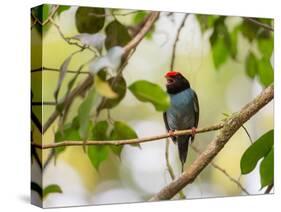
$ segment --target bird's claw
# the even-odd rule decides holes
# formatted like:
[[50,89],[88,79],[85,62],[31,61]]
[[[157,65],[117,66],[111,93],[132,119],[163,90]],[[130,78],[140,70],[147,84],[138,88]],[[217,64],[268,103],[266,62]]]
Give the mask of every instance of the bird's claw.
[[194,137],[196,133],[196,130],[198,130],[194,127],[192,127],[191,130],[192,137]]
[[174,137],[174,134],[175,130],[169,130],[168,133],[169,137]]

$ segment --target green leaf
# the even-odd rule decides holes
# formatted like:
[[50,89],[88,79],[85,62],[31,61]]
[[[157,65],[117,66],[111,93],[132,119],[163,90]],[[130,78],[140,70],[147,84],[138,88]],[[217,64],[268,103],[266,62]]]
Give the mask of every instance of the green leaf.
[[252,144],[244,153],[240,161],[240,165],[241,173],[243,174],[247,174],[254,170],[258,161],[262,158],[266,156],[271,149],[273,145],[274,130],[271,130],[269,131],[263,135]]
[[94,140],[107,140],[108,138],[107,132],[108,128],[109,127],[107,122],[105,121],[101,121],[97,122],[94,126],[92,130],[92,134],[91,139]]
[[274,44],[273,37],[269,37],[271,38],[260,38],[257,40],[259,49],[264,58],[270,59],[271,58],[274,46]]
[[68,6],[63,5],[59,6],[59,7],[57,11],[58,15],[60,16],[61,13],[71,8],[71,6]]
[[[210,42],[212,46],[216,43],[215,42],[221,38],[225,39],[225,41],[230,39],[228,32],[228,30],[225,24],[225,16],[221,16],[215,20],[214,25],[214,29],[211,36],[210,37]],[[229,38],[226,38],[227,37]]]
[[133,19],[133,23],[137,25],[138,24],[142,23],[145,19],[148,14],[148,12],[146,11],[140,11],[134,15]]
[[154,106],[157,111],[164,111],[168,109],[170,104],[169,96],[167,94],[159,85],[150,82],[145,80],[140,80],[135,82],[129,86],[129,89],[138,100],[145,102],[150,102]]
[[[94,168],[98,170],[100,165],[103,161],[107,159],[108,155],[108,149],[107,145],[92,145],[88,147],[88,156]],[[102,141],[103,140],[107,140],[108,138],[107,132],[108,128],[109,127],[107,122],[105,121],[100,121],[95,124],[92,130],[92,135],[91,139],[96,140]]]
[[125,96],[126,92],[126,82],[124,78],[122,77],[113,77],[108,80],[108,84],[110,84],[113,91],[118,94],[117,98],[112,99],[106,98],[102,101],[98,108],[99,111],[103,109],[110,109],[118,105]]
[[35,191],[36,192],[37,192],[41,199],[43,196],[43,191],[40,185],[34,182],[31,182],[31,190]]
[[43,198],[46,198],[49,194],[54,193],[63,193],[61,189],[58,185],[54,184],[50,184],[52,185],[48,185],[45,189],[44,187],[43,194]]
[[[72,124],[65,124],[62,130],[57,131],[55,134],[55,142],[70,141],[76,141],[81,140],[81,138],[79,134],[78,127],[73,124],[74,122],[74,120]],[[55,147],[56,155],[57,155],[65,150],[66,147],[57,147],[56,149]],[[78,119],[73,119],[76,120]]]
[[85,140],[87,139],[89,130],[89,124],[91,113],[91,111],[95,102],[96,102],[97,97],[96,92],[94,88],[92,88],[88,93],[87,97],[85,99],[81,104],[78,110],[79,126],[79,133],[82,139]]
[[225,16],[222,16],[217,19],[216,20],[214,24],[214,30],[210,38],[210,42],[212,47],[212,53],[214,65],[217,71],[221,65],[226,62],[230,54],[234,57],[236,56],[236,50],[234,47],[232,50],[232,40],[236,41],[235,40],[235,36],[231,37],[225,24]]
[[232,58],[234,58],[235,59],[237,55],[238,51],[237,44],[238,46],[238,35],[241,29],[240,25],[239,25],[237,26],[236,26],[230,34],[231,44],[230,51]]
[[250,42],[254,40],[257,36],[258,30],[259,30],[259,26],[257,26],[257,25],[253,23],[248,20],[245,20],[245,18],[241,25],[241,31],[242,33]]
[[221,38],[219,38],[214,44],[212,48],[212,53],[214,65],[217,71],[221,65],[226,62],[226,61],[229,56],[229,48],[226,46],[225,39]]
[[258,71],[258,62],[256,56],[251,52],[250,52],[247,57],[246,60],[246,72],[249,77],[253,79]]
[[104,25],[105,21],[105,9],[101,8],[85,7],[79,7],[76,12],[75,19],[78,32],[83,33],[89,33],[91,34],[96,33],[102,29]]
[[258,69],[259,79],[261,83],[265,86],[267,86],[271,84],[274,80],[274,72],[271,64],[269,59],[263,58],[258,62]]
[[117,93],[114,92],[110,86],[110,85],[107,81],[103,81],[97,74],[94,79],[95,83],[94,83],[96,90],[100,95],[108,98],[113,99],[118,97]]
[[131,37],[129,33],[128,34],[128,30],[126,27],[116,20],[108,24],[105,30],[106,34],[105,46],[107,50],[115,46],[125,46],[131,39]]
[[[118,140],[133,139],[138,137],[135,131],[129,126],[125,123],[124,122],[116,121],[115,123],[114,121],[114,126],[111,132],[110,136],[110,140]],[[110,145],[111,150],[117,155],[120,157],[121,152],[123,147],[122,145]],[[135,146],[140,147],[140,145],[138,144],[134,144],[131,146]]]
[[57,81],[57,86],[55,90],[54,95],[56,102],[57,102],[59,92],[62,85],[63,80],[67,72],[68,68],[69,65],[73,56],[79,52],[81,51],[76,51],[71,54],[71,55],[66,58],[60,67],[59,76],[58,83]]
[[260,165],[260,178],[261,186],[262,188],[273,183],[274,175],[274,148],[272,147],[271,151],[268,153],[262,161]]
[[107,159],[108,155],[108,147],[105,145],[95,145],[97,146],[92,146],[88,147],[88,156],[91,162],[91,163],[97,171],[99,169],[101,162],[105,161]]
[[138,137],[136,133],[130,126],[123,122],[117,121],[115,122],[114,123],[114,127],[112,131],[111,132],[110,138],[113,140],[128,139],[133,139]]
[[218,18],[218,16],[212,15],[198,15],[200,14],[196,15],[196,16],[201,28],[201,30],[203,33],[207,30],[213,27],[215,22]]

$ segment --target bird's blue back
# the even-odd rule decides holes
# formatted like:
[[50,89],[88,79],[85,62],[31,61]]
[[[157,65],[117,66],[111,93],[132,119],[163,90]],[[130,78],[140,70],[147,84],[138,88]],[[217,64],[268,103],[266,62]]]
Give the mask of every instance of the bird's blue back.
[[167,112],[167,121],[170,128],[175,130],[186,129],[194,127],[195,123],[195,110],[194,101],[193,101],[195,93],[194,92],[191,88],[184,90],[179,93],[175,94],[170,94],[171,104],[171,105]]

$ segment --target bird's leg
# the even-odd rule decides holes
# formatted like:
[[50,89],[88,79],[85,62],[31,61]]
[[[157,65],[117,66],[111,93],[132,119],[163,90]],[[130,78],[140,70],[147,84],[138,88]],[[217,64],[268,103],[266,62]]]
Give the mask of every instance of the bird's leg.
[[192,132],[191,133],[192,137],[194,137],[196,133],[196,130],[198,130],[194,127],[192,127],[191,130]]

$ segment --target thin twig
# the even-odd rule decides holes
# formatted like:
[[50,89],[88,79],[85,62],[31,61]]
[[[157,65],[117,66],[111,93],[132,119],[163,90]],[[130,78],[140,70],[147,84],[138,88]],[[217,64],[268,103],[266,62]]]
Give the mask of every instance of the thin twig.
[[[172,136],[168,133],[164,133],[166,134],[163,134],[141,138],[131,139],[118,140],[98,141],[99,140],[89,141],[89,140],[85,142],[81,141],[64,141],[56,143],[46,144],[42,145],[33,143],[32,145],[33,145],[41,149],[47,149],[65,146],[71,146],[92,145],[105,145],[103,144],[116,145],[135,144],[147,142],[164,139]],[[215,125],[203,128],[199,128],[196,130],[196,134],[203,133],[211,131],[215,131],[221,129],[224,125],[224,123],[220,123]],[[191,129],[186,129],[188,130],[184,130],[174,131],[173,136],[187,135],[191,135],[193,133]]]
[[176,38],[173,45],[172,54],[170,68],[170,70],[173,70],[174,68],[175,59],[176,51],[177,43],[179,39],[180,33],[184,26],[186,20],[189,14],[185,14],[179,27],[176,34]]
[[252,138],[251,138],[250,134],[247,129],[243,124],[242,127],[246,133],[249,139],[251,144],[253,144]]
[[45,162],[43,166],[43,171],[44,171],[51,161],[52,159],[55,155],[55,149],[52,149]]
[[59,25],[51,18],[49,18],[50,21],[55,27],[62,38],[62,39],[70,45],[74,45],[82,49],[87,49],[94,53],[96,54],[94,55],[99,55],[99,54],[98,50],[94,49],[89,46],[85,45],[82,45],[77,42],[70,41],[73,39],[71,38],[66,37],[62,31],[61,30]]
[[[228,179],[234,183],[244,192],[248,195],[250,195],[250,193],[242,186],[240,182],[231,176],[226,170],[222,168],[214,162],[212,161],[210,164],[216,169],[225,175]],[[193,145],[191,145],[192,148],[197,154],[201,154],[202,153],[198,148]]]
[[158,19],[160,12],[151,12],[148,17],[146,22],[143,26],[143,27],[139,32],[139,33],[135,35],[135,36],[124,48],[125,52],[129,53],[129,51],[135,48],[142,40],[145,36],[147,32],[149,32],[151,28],[157,19]]
[[56,106],[56,102],[47,101],[45,102],[32,102],[31,105],[34,106],[44,106],[42,105],[46,106],[44,105],[49,106]]
[[[44,67],[40,68],[32,69],[31,72],[37,72],[48,71],[55,72],[59,73],[60,71],[60,69],[58,68],[51,68],[47,67]],[[66,72],[68,73],[75,74],[78,72],[74,70],[67,70]],[[80,74],[89,74],[89,71],[80,71]]]
[[244,19],[259,26],[264,28],[265,29],[273,32],[274,30],[274,28],[269,25],[268,25],[264,23],[260,22],[257,20],[253,18],[248,17],[244,17]]
[[116,16],[126,16],[140,12],[142,11],[140,10],[135,10],[137,11],[132,11],[125,13],[116,13],[112,12],[111,14],[98,14],[91,12],[93,13],[89,13],[90,16],[93,16],[99,18],[107,17]]
[[[173,180],[175,179],[175,175],[172,167],[169,161],[169,144],[170,142],[168,138],[167,137],[166,142],[165,154],[166,164],[167,168],[171,178]],[[179,194],[180,198],[182,199],[186,199],[186,197],[183,192],[184,191],[180,191]]]

